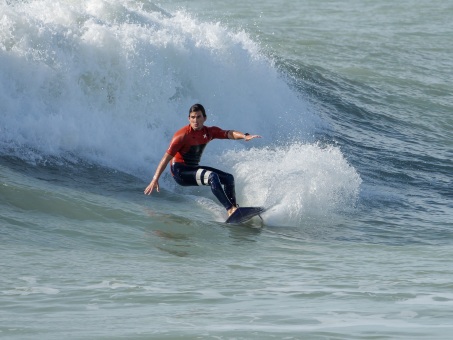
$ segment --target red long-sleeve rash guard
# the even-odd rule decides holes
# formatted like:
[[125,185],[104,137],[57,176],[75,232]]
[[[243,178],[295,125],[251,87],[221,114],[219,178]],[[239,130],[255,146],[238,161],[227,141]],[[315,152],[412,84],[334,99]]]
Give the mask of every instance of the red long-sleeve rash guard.
[[182,128],[175,133],[166,152],[174,158],[173,162],[183,163],[188,166],[198,166],[203,152],[208,142],[214,139],[228,139],[228,130],[223,130],[218,127],[209,127],[205,126],[200,130],[197,131],[192,129],[190,125],[189,125]]

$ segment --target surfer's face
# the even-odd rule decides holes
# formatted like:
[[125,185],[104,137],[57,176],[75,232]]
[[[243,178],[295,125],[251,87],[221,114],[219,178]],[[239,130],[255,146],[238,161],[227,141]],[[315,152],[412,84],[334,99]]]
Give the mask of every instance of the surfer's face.
[[198,112],[191,112],[189,115],[189,123],[193,130],[201,130],[203,127],[206,120],[206,117],[204,117],[202,112],[200,111],[196,111]]

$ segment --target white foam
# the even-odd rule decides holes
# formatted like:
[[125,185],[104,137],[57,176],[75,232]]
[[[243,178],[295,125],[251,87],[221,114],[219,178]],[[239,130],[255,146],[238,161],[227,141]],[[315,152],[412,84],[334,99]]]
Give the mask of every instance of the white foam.
[[448,293],[444,293],[436,294],[427,293],[425,294],[420,294],[413,298],[412,298],[399,302],[400,304],[415,305],[446,305],[450,306],[453,305],[453,294]]
[[8,295],[26,295],[37,294],[54,295],[60,293],[60,290],[55,288],[46,286],[38,285],[37,278],[28,276],[24,276],[19,278],[21,280],[26,282],[27,286],[19,286],[8,290],[2,291],[3,294]]
[[[8,5],[6,1],[0,4],[2,29],[0,35],[0,128],[0,153],[13,153],[23,158],[39,158],[46,155],[62,156],[71,155],[122,170],[138,173],[142,170],[149,176],[149,165],[155,166],[166,149],[171,135],[181,126],[187,124],[188,108],[195,102],[202,102],[208,110],[208,123],[230,129],[234,128],[266,135],[268,142],[293,130],[303,135],[310,135],[319,120],[307,112],[307,103],[294,93],[273,65],[260,51],[260,47],[243,31],[232,31],[217,23],[205,22],[185,12],[176,12],[172,17],[159,10],[126,1],[121,3],[106,0],[64,1],[39,0]],[[296,129],[289,121],[298,121]]]
[[243,205],[265,206],[271,208],[264,214],[267,225],[299,225],[306,218],[329,216],[332,212],[350,209],[356,202],[360,189],[361,179],[357,172],[345,159],[339,148],[331,146],[327,147],[321,147],[316,144],[301,144],[297,143],[284,147],[267,148],[236,151],[230,151],[223,158],[224,160],[233,159],[233,169],[238,185],[238,194],[243,201]]
[[129,288],[135,288],[139,287],[136,285],[132,285],[125,283],[117,281],[111,281],[105,280],[101,282],[100,283],[88,286],[84,289],[90,289],[88,290],[95,289],[106,289],[106,288],[110,289]]

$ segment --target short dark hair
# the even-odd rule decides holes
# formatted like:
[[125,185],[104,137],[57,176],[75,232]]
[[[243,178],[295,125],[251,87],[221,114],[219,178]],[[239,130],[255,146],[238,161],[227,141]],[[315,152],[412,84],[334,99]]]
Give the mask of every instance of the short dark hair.
[[204,117],[206,117],[206,112],[203,106],[203,105],[197,103],[197,104],[192,105],[190,108],[189,113],[189,117],[190,115],[190,113],[195,112],[201,111]]

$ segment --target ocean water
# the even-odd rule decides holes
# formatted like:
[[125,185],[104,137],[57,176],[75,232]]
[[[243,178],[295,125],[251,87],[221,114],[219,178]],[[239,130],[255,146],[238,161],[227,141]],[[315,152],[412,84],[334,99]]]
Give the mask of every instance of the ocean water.
[[[29,1],[1,1],[0,10],[0,338],[9,339],[450,339],[453,329],[453,189],[452,1],[272,1],[162,1],[155,3],[143,0]],[[142,194],[175,131],[187,123],[188,108],[197,101],[206,106],[209,124],[264,136],[250,142],[214,140],[206,149],[201,162],[234,173],[239,205],[261,205],[269,208],[261,217],[243,225],[224,225],[226,213],[207,188],[183,188],[176,186],[167,169],[160,182],[162,191],[149,197]]]

